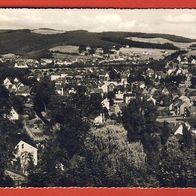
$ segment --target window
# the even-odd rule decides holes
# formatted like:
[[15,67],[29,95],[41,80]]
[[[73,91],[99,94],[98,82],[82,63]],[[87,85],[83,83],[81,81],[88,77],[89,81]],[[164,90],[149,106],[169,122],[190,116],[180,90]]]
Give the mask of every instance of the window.
[[22,146],[22,150],[24,148],[24,144],[22,144],[21,148]]

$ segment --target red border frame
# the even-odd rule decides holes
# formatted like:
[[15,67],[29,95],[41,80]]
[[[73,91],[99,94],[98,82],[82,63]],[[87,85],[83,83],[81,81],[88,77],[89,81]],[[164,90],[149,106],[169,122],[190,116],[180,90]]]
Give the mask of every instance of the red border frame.
[[[0,8],[31,8],[29,7],[38,8],[45,8],[43,7],[52,8],[127,8],[125,9],[132,8],[196,8],[196,1],[192,0],[131,0],[0,0]],[[66,195],[77,196],[107,196],[128,196],[132,194],[134,196],[151,196],[155,195],[162,196],[192,196],[196,194],[195,189],[190,188],[188,189],[178,189],[180,188],[172,189],[145,189],[109,188],[110,189],[102,188],[81,188],[83,189],[75,188],[57,188],[35,189],[12,189],[14,188],[9,189],[5,188],[6,189],[0,189],[0,196],[37,196],[41,195],[54,196],[62,196]]]
[[0,195],[7,196],[27,196],[25,195],[32,196],[41,196],[45,195],[50,196],[63,196],[67,195],[72,196],[79,196],[77,195],[84,196],[131,196],[129,195],[138,196],[154,196],[152,195],[161,196],[166,196],[164,195],[171,196],[191,196],[195,195],[195,190],[193,189],[147,189],[143,188],[139,189],[127,188],[48,188],[42,189],[44,188],[36,189],[32,189],[28,188],[30,189],[0,189]]
[[42,7],[58,8],[56,7],[63,8],[61,7],[72,8],[196,8],[196,2],[193,0],[0,0],[0,7],[36,7],[38,8]]

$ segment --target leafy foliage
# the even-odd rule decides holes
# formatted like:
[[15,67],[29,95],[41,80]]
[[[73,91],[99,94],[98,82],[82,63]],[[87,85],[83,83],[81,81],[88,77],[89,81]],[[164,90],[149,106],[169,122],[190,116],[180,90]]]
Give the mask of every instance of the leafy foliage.
[[146,156],[143,150],[142,144],[138,142],[132,143],[127,142],[127,135],[125,129],[120,125],[107,125],[107,127],[99,128],[101,129],[92,130],[89,134],[85,142],[85,147],[87,155],[86,156],[92,171],[98,179],[95,180],[98,181],[98,186],[135,186],[139,185],[141,179],[142,182],[142,174],[145,170],[145,164]]
[[195,161],[195,148],[192,148],[183,152],[180,150],[180,146],[177,139],[174,137],[170,137],[162,154],[160,163],[159,176],[160,185],[166,187],[186,187],[195,186],[195,166],[196,168]]

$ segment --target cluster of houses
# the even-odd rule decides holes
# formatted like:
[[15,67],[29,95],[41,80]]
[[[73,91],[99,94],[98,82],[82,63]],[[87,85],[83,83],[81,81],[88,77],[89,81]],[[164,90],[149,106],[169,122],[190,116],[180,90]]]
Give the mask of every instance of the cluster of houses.
[[[0,55],[0,62],[4,63],[9,62],[11,62],[15,68],[30,69],[38,68],[57,67],[65,67],[77,64],[84,65],[106,65],[123,63],[126,64],[137,64],[142,62],[147,64],[151,61],[150,58],[147,60],[142,60],[141,56],[133,52],[129,52],[125,53],[121,52],[121,49],[116,49],[115,45],[113,48],[107,50],[107,52],[102,48],[95,48],[92,50],[91,46],[86,46],[84,50],[78,53],[78,55],[65,54],[61,53],[62,58],[59,58],[58,53],[59,52],[56,52],[52,53],[52,57],[50,58],[44,58],[38,59],[40,60],[20,56],[11,53]],[[130,46],[123,46],[122,49],[124,48],[128,48]]]
[[[21,119],[24,125],[24,128],[27,134],[30,138],[36,142],[42,141],[40,140],[43,139],[43,133],[41,128],[41,124],[43,127],[43,122],[39,119],[37,119],[35,112],[33,108],[33,105],[31,97],[31,91],[30,87],[24,84],[17,78],[8,78],[8,77],[4,79],[2,84],[9,92],[21,97],[22,97],[23,105],[24,106],[22,114],[17,112],[17,109],[12,106],[10,113],[5,117],[9,119],[9,120],[13,122],[13,123]],[[26,182],[28,173],[30,168],[29,167],[34,165],[35,166],[36,166],[38,161],[38,157],[37,153],[38,149],[37,146],[30,144],[29,143],[22,140],[18,141],[18,139],[15,148],[13,149],[13,153],[14,157],[11,161],[9,165],[8,169],[5,170],[5,174],[9,176],[14,180],[15,184],[16,187],[20,187],[22,183]]]
[[16,95],[20,95],[25,97],[30,96],[30,87],[26,85],[25,85],[21,82],[20,82],[18,78],[10,79],[12,78],[5,78],[3,82],[3,84],[7,90],[11,93],[15,93]]
[[[95,67],[87,68],[83,67],[47,70],[38,70],[31,72],[31,75],[39,80],[43,77],[48,76],[55,86],[56,93],[60,96],[63,96],[75,93],[77,92],[73,85],[81,85],[86,87],[89,97],[93,94],[99,94],[102,98],[101,103],[103,110],[100,114],[93,119],[91,119],[94,125],[99,126],[103,126],[108,117],[111,118],[121,116],[124,107],[129,104],[131,100],[135,99],[139,93],[140,98],[152,103],[157,107],[159,118],[163,117],[172,118],[178,117],[187,118],[196,118],[196,89],[190,89],[192,75],[189,70],[189,65],[196,66],[196,60],[192,59],[190,63],[188,57],[179,56],[178,58],[167,63],[163,69],[158,71],[148,67],[144,69],[142,74],[143,78],[147,78],[152,81],[152,85],[146,84],[143,80],[138,81],[128,82],[132,69],[131,67],[118,70],[114,69],[117,75],[121,76],[117,79],[112,79],[107,68],[99,67]],[[28,85],[23,84],[18,78],[5,78],[3,84],[10,93],[23,97],[24,110],[22,115],[23,119],[24,128],[28,135],[36,144],[48,138],[43,133],[45,128],[43,122],[36,114],[33,108],[31,89]],[[19,141],[14,150],[15,157],[13,161],[13,164],[18,161],[21,168],[22,174],[18,174],[15,172],[9,170],[5,171],[16,181],[16,186],[20,186],[20,183],[25,180],[25,177],[28,173],[29,164],[32,163],[35,167],[38,162],[38,148],[24,141]],[[71,65],[74,62],[50,59],[41,59],[40,61],[32,59],[20,60],[22,59],[18,56],[10,54],[8,55],[1,56],[0,61],[11,59],[14,63],[14,68],[28,68],[41,66],[46,67],[51,64]],[[112,49],[110,55],[106,57],[102,48],[97,48],[93,56],[100,59],[103,57],[107,58],[108,62],[112,59],[117,62],[128,58],[133,61],[138,61],[140,57],[134,56],[122,56],[117,49]],[[185,79],[179,84],[179,93],[173,92],[165,86],[161,85],[162,80],[170,76],[179,76],[177,75],[184,76]],[[8,117],[11,121],[17,121],[21,117],[13,106]],[[183,124],[181,123],[176,123],[177,127],[174,134],[182,134]],[[91,49],[90,47],[86,47],[86,51],[83,51],[83,55],[87,55]],[[191,128],[187,125],[190,130]]]
[[[160,71],[156,71],[151,68],[147,68],[143,74],[143,76],[148,78],[153,81],[153,86],[147,86],[144,81],[136,81],[129,85],[128,80],[129,74],[131,73],[131,69],[127,68],[127,70],[119,71],[115,69],[115,71],[120,73],[121,77],[119,81],[112,81],[110,78],[107,70],[103,68],[83,68],[77,69],[77,68],[61,70],[58,72],[48,72],[46,73],[55,84],[56,91],[59,95],[64,96],[67,92],[71,93],[75,92],[74,88],[71,86],[72,84],[83,85],[88,88],[89,94],[96,93],[100,94],[103,98],[104,102],[108,101],[106,95],[110,92],[115,92],[114,100],[114,104],[117,111],[120,111],[124,104],[128,104],[129,100],[135,98],[134,89],[137,88],[141,91],[141,96],[145,97],[148,100],[153,102],[158,108],[160,116],[164,115],[171,116],[195,116],[195,105],[194,107],[195,100],[194,91],[186,92],[183,91],[191,86],[191,79],[192,75],[189,71],[186,65],[187,58],[182,59],[179,56],[175,62],[171,61],[166,64],[164,70]],[[185,80],[183,80],[180,84],[179,90],[182,90],[181,94],[174,93],[169,90],[164,86],[161,86],[161,79],[165,79],[167,77],[173,75],[181,75],[185,76]],[[164,96],[172,95],[172,97],[169,105],[164,103],[164,100],[157,100],[157,94]],[[63,87],[67,84],[71,84],[68,91]]]

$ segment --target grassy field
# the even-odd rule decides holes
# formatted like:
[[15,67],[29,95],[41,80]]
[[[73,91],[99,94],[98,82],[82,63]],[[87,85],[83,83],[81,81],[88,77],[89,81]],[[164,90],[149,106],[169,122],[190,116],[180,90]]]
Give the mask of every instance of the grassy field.
[[57,46],[49,49],[49,51],[54,52],[66,53],[75,54],[79,54],[79,46],[65,45],[61,45],[63,46]]
[[196,56],[196,50],[192,50],[190,51],[185,55],[190,56]]
[[126,39],[132,40],[135,41],[143,42],[148,43],[161,44],[170,43],[176,46],[176,47],[183,48],[187,48],[192,44],[196,43],[196,42],[189,43],[181,42],[177,42],[171,41],[167,39],[161,38],[148,38],[132,37],[127,37]]
[[77,59],[80,59],[87,60],[91,58],[87,56],[75,55],[68,54],[66,53],[61,53],[55,52],[53,53],[52,53],[54,58],[64,60],[72,60],[70,61],[74,60],[73,61]]
[[65,31],[61,30],[50,29],[44,28],[40,28],[42,29],[35,29],[30,31],[33,33],[48,35],[58,34],[65,33]]
[[[152,58],[156,60],[163,59],[165,57],[163,51],[164,53],[164,50],[158,49],[153,49],[147,48],[149,49],[139,48],[121,48],[120,51],[121,52],[124,54],[132,54],[134,53],[135,55],[139,55],[142,60],[146,60],[150,58]],[[167,51],[167,55],[169,55],[175,52],[175,50],[165,50]]]

